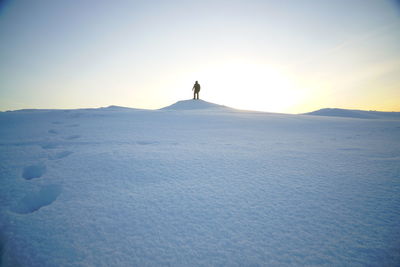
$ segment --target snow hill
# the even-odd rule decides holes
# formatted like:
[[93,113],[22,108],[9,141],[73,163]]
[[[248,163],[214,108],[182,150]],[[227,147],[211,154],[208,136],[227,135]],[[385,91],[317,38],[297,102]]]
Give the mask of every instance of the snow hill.
[[176,103],[166,107],[162,108],[162,110],[232,110],[234,109],[225,106],[212,103],[202,100],[184,100],[176,102]]
[[331,108],[324,108],[326,109],[322,109],[308,113],[305,114],[308,115],[314,115],[325,116],[342,117],[357,118],[370,119],[396,119],[400,120],[400,112],[386,112],[374,111],[352,110],[345,109]]
[[371,120],[351,118],[242,112],[203,101],[187,100],[160,110],[140,110],[112,106],[107,108],[67,110],[25,110],[0,113],[0,266],[280,266],[397,266],[400,261],[400,121],[388,119]]

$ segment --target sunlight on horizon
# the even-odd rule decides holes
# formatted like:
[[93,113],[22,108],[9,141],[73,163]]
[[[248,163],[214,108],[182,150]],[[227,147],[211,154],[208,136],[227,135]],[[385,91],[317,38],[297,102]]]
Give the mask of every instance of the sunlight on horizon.
[[217,103],[222,103],[225,105],[234,107],[239,109],[267,111],[274,112],[281,112],[287,110],[292,106],[301,101],[304,96],[301,93],[299,86],[287,75],[275,68],[266,64],[242,62],[227,62],[227,63],[213,65],[197,74],[200,84],[203,80],[204,95],[211,99]]

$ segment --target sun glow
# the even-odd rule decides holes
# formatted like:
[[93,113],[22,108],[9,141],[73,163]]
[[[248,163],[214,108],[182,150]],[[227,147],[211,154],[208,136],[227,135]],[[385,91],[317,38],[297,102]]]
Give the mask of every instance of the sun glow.
[[297,104],[301,99],[300,91],[290,77],[277,69],[264,64],[244,63],[234,63],[230,64],[223,64],[212,67],[198,74],[199,80],[204,90],[203,96],[208,100],[241,109],[255,110],[277,112],[288,112],[292,106]]

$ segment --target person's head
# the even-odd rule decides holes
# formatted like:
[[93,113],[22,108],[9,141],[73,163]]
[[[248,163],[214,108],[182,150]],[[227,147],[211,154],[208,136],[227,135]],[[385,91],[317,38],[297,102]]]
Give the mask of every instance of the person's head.
[[197,84],[198,82],[199,81],[194,82]]

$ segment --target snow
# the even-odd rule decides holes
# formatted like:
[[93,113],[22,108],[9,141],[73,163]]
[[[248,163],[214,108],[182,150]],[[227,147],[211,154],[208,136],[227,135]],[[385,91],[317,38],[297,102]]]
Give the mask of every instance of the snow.
[[184,101],[179,101],[174,104],[171,105],[163,108],[160,110],[196,110],[200,109],[207,110],[233,110],[230,108],[225,106],[212,103],[202,100],[198,100],[194,101],[182,100]]
[[360,266],[397,266],[400,261],[400,119],[369,119],[243,112],[203,101],[185,100],[161,110],[142,110],[117,107],[71,110],[25,110],[0,113],[0,252],[2,266],[278,266],[299,265]]
[[311,115],[327,116],[342,117],[358,118],[371,119],[395,119],[399,120],[400,118],[400,112],[386,112],[374,111],[352,110],[345,109],[331,108],[324,108],[326,109],[322,109],[308,113],[306,114]]

